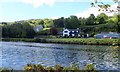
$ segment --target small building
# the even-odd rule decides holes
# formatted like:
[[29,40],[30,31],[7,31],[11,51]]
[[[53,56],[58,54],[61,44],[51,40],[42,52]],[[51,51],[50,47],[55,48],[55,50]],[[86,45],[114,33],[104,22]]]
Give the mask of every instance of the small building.
[[34,27],[34,31],[37,32],[42,31],[43,30],[43,26],[41,25],[35,25]]
[[95,38],[100,38],[98,39],[105,38],[111,38],[109,39],[114,38],[120,38],[120,34],[115,32],[111,32],[107,33],[106,32],[102,32],[102,33],[97,34],[96,33]]
[[79,37],[80,36],[80,32],[81,32],[79,28],[75,29],[70,29],[64,28],[63,31],[63,36],[68,36],[75,37]]

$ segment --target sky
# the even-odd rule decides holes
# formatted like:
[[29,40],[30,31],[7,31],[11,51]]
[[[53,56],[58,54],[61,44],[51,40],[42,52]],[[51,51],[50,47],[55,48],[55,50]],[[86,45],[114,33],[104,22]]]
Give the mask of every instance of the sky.
[[[94,7],[91,7],[90,3],[94,1],[92,0],[0,0],[0,22],[10,22],[22,20],[35,19],[51,18],[53,19],[63,17],[68,17],[72,15],[76,15],[78,17],[87,17],[91,14],[93,13],[96,16],[102,12],[98,12],[98,9]],[[106,0],[106,4],[107,3],[111,4],[113,8],[116,6],[118,5],[114,3],[113,2],[108,0],[108,1]],[[114,14],[106,13],[109,15],[113,15]]]

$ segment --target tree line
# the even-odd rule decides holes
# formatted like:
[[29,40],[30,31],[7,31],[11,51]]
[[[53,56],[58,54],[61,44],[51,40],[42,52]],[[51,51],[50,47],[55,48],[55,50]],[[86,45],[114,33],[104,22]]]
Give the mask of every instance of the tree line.
[[[120,15],[117,14],[113,16],[107,16],[106,14],[102,13],[97,16],[93,15],[95,14],[90,14],[90,16],[86,18],[79,17],[79,19],[76,15],[75,17],[74,15],[67,18],[62,17],[57,19],[33,19],[21,21],[18,21],[11,23],[2,22],[0,25],[1,27],[2,25],[2,36],[5,37],[15,37],[19,38],[23,37],[25,38],[29,38],[33,37],[38,34],[42,34],[41,35],[45,33],[48,34],[56,35],[59,32],[64,28],[74,29],[79,28],[81,29],[83,33],[90,33],[91,35],[96,34],[96,33],[105,31],[106,32],[114,31],[115,32],[119,32],[120,34]],[[36,25],[42,25],[44,28],[44,30],[38,33],[35,33],[34,29],[32,28]]]
[[21,37],[26,38],[30,38],[34,37],[35,33],[32,26],[28,23],[27,22],[19,23],[15,23],[17,22],[13,23],[12,25],[6,25],[2,27],[2,37],[6,37],[15,38],[23,38]]

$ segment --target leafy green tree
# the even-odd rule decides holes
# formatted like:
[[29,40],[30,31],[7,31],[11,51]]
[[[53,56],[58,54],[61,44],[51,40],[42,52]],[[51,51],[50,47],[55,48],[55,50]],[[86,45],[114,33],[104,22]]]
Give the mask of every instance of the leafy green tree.
[[81,18],[80,16],[79,21],[79,22],[81,26],[85,26],[86,24],[86,19],[85,18]]
[[35,33],[32,26],[28,25],[30,24],[26,22],[20,22],[22,23],[15,22],[14,24],[3,26],[2,30],[3,36],[4,37],[17,38],[28,37],[26,38],[34,37]]
[[108,16],[104,13],[102,13],[98,15],[97,18],[97,22],[100,24],[105,24],[107,22],[108,18]]
[[8,24],[7,26],[3,26],[2,29],[2,37],[9,37],[10,33],[9,30],[10,32]]
[[44,19],[44,27],[46,28],[50,28],[54,26],[54,24],[52,19]]
[[114,15],[112,19],[114,23],[116,26],[117,32],[119,32],[120,34],[120,14],[116,15]]
[[23,28],[23,32],[22,33],[23,37],[25,37],[29,38],[34,37],[35,33],[32,26],[27,22],[23,22],[22,24]]
[[36,21],[37,26],[38,25],[42,24],[43,26],[44,22],[44,21],[40,19]]
[[35,24],[36,21],[34,19],[30,19],[26,21],[31,24]]
[[87,19],[86,21],[87,25],[94,25],[95,23],[95,18],[94,14],[90,14],[90,15]]
[[79,27],[80,25],[78,18],[75,16],[71,16],[65,19],[65,27],[71,29],[75,29]]
[[64,21],[64,17],[61,17],[61,18],[53,20],[54,24],[55,27],[59,28],[63,28],[65,23]]
[[10,32],[9,36],[12,37],[21,37],[22,29],[22,25],[19,23],[15,23],[11,25],[10,25],[8,33],[9,32]]

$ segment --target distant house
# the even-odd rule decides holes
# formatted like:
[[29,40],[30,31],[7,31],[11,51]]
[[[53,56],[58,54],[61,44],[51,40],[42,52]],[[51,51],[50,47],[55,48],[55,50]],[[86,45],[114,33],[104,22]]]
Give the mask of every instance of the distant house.
[[70,29],[64,28],[63,30],[63,34],[62,32],[63,36],[70,36],[74,37],[75,36],[79,37],[80,36],[80,32],[81,32],[79,28],[75,29]]
[[107,33],[108,32],[104,32],[100,33],[94,36],[97,38],[120,38],[120,34],[115,32],[111,32]]
[[42,31],[43,30],[43,26],[41,25],[35,25],[34,27],[34,31],[37,32]]

